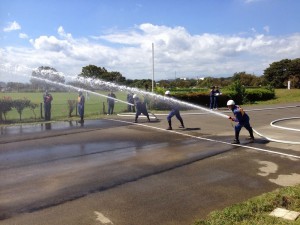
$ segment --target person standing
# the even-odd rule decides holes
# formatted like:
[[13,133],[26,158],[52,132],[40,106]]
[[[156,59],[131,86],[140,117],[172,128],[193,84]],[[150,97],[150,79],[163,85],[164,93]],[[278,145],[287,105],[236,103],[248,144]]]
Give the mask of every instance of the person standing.
[[115,101],[116,96],[113,92],[112,90],[108,95],[109,98],[107,98],[108,108],[108,115],[112,115],[113,114]]
[[[181,116],[179,110],[179,104],[178,104],[174,102],[169,103],[171,104],[171,111],[168,116],[167,119],[169,126],[167,129],[168,130],[172,130],[172,125],[171,120],[173,116],[177,116],[175,117],[180,121],[181,125],[180,124],[179,128],[185,128],[182,117]],[[170,91],[166,91],[165,93],[165,97],[166,96],[170,98]]]
[[210,109],[213,110],[215,102],[215,86],[213,86],[211,87],[210,96]]
[[142,114],[146,116],[149,122],[150,122],[150,118],[146,107],[145,103],[141,102],[141,100],[136,96],[138,95],[134,94],[133,97],[136,108],[136,110],[135,121],[133,122],[137,123],[138,121],[138,116]]
[[85,98],[81,90],[79,90],[78,95],[78,111],[80,118],[80,123],[84,123],[84,110],[85,102]]
[[213,108],[216,110],[218,110],[218,100],[219,96],[223,93],[221,93],[218,86],[216,86],[214,96],[213,104]]
[[51,103],[53,99],[52,95],[46,90],[43,96],[44,108],[45,119],[46,121],[50,121],[51,119]]
[[128,105],[128,109],[127,107],[128,111],[129,112],[135,112],[134,101],[133,95],[130,91],[127,95],[127,101],[129,104]]
[[234,117],[229,116],[228,120],[229,119],[235,122],[238,122],[238,124],[234,126],[235,131],[235,138],[232,144],[240,144],[239,138],[239,134],[242,127],[246,127],[244,128],[247,129],[250,135],[250,136],[248,139],[252,142],[254,141],[253,130],[250,124],[250,120],[249,116],[245,113],[243,109],[237,105],[234,104],[236,103],[232,100],[229,100],[227,103],[228,108],[233,112],[234,116]]

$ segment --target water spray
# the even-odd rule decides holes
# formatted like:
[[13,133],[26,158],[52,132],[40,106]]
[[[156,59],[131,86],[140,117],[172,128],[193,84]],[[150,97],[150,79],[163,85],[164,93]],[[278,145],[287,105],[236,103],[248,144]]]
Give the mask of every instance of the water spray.
[[228,116],[222,113],[215,111],[210,110],[210,109],[193,104],[178,100],[171,97],[168,97],[160,95],[154,93],[141,90],[137,88],[128,87],[123,85],[118,85],[114,83],[105,81],[99,79],[85,78],[81,78],[81,77],[76,80],[82,83],[87,83],[91,86],[93,87],[102,86],[110,87],[112,89],[117,89],[121,91],[125,91],[133,93],[137,93],[143,95],[144,97],[147,96],[152,97],[150,98],[158,99],[162,101],[167,101],[192,108],[201,110],[220,116],[224,118],[228,118]]
[[[87,84],[92,87],[106,86],[112,89],[116,89],[122,91],[126,91],[132,93],[136,93],[144,96],[148,96],[152,98],[157,99],[164,102],[169,102],[177,104],[191,108],[205,111],[212,114],[228,119],[228,116],[220,112],[210,110],[210,109],[193,104],[182,101],[169,97],[164,96],[150,92],[144,91],[137,88],[128,87],[123,85],[118,85],[114,83],[98,79],[78,77],[75,80],[83,84]],[[61,86],[78,91],[80,89],[85,92],[95,95],[107,98],[116,100],[122,103],[133,106],[134,105],[128,102],[108,96],[92,91],[66,84],[58,82],[43,78],[31,76],[23,74],[24,77],[38,80],[55,85]],[[13,72],[17,74],[23,70],[28,71],[33,69],[26,66],[19,65],[17,66],[7,65],[0,65],[1,69],[8,72]],[[74,80],[73,76],[64,76]]]
[[[103,97],[110,99],[113,99],[126,104],[134,106],[133,105],[133,104],[119,99],[108,96],[92,91],[80,88],[74,86],[61,83],[57,82],[42,78],[36,77],[32,77],[30,78],[38,80],[55,85],[62,86],[66,88],[73,89],[77,91],[81,90],[82,91],[90,93],[94,95],[100,96]],[[25,75],[23,75],[27,77],[29,76]]]

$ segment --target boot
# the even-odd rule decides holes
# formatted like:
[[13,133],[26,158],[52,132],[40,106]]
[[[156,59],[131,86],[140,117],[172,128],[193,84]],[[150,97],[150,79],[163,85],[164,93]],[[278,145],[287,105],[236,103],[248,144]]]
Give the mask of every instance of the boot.
[[184,124],[182,119],[180,120],[181,126],[178,127],[180,128],[185,128]]
[[233,144],[240,144],[240,141],[236,139],[234,139],[232,143]]
[[250,137],[247,138],[247,140],[251,141],[249,142],[254,142],[254,138],[253,131],[252,127],[247,131],[249,131]]
[[165,130],[172,130],[172,128],[171,121],[168,121],[169,127]]
[[233,142],[231,143],[234,144],[240,144],[239,137],[239,132],[235,131],[235,138]]

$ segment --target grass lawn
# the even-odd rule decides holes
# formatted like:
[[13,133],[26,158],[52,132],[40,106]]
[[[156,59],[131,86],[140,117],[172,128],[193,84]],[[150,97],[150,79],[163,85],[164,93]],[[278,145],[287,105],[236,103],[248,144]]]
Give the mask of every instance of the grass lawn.
[[[28,92],[21,93],[17,93],[0,93],[0,98],[5,96],[14,99],[21,99],[25,98],[39,105],[33,112],[28,108],[25,108],[22,114],[22,122],[30,122],[37,121],[41,120],[40,105],[43,101],[43,93],[26,93]],[[54,97],[53,98],[51,112],[51,119],[54,120],[70,119],[68,116],[68,107],[67,100],[77,100],[78,93],[74,92],[54,92],[50,94]],[[103,115],[103,105],[105,108],[106,113],[108,108],[107,103],[107,98],[91,94],[87,95],[85,94],[86,99],[85,108],[85,118],[98,118]],[[15,109],[7,113],[7,121],[14,122],[19,122],[19,115]],[[115,105],[114,112],[118,113],[126,111],[127,107],[127,104],[120,102],[116,102]],[[121,92],[115,92],[116,97],[121,100],[126,101],[127,93]],[[107,95],[107,92],[99,92],[100,94]],[[72,115],[75,119],[75,109]]]
[[252,198],[242,203],[235,204],[222,210],[218,211],[211,212],[208,216],[206,220],[201,220],[197,221],[192,225],[218,225],[222,224],[239,225],[294,225],[300,225],[300,217],[295,221],[291,221],[280,218],[274,217],[269,215],[274,209],[278,207],[293,211],[300,212],[300,185],[278,189],[272,192],[266,193],[260,196]]
[[285,89],[275,89],[275,94],[276,98],[271,100],[265,101],[260,101],[256,102],[256,104],[265,105],[275,104],[284,103],[294,103],[299,102],[300,104],[300,89],[289,89],[291,90]]

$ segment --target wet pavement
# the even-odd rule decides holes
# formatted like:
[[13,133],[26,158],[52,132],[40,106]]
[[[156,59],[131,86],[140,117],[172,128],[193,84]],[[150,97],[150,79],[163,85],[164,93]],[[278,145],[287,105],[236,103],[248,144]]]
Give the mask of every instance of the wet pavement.
[[[256,142],[250,144],[243,140],[248,136],[246,129],[241,130],[241,142],[246,145],[230,145],[233,138],[233,129],[229,120],[209,114],[187,115],[181,112],[187,129],[177,129],[178,121],[173,117],[173,131],[166,131],[166,116],[158,116],[159,120],[148,123],[141,117],[138,124],[132,124],[134,118],[127,117],[109,116],[104,120],[85,121],[84,125],[74,122],[52,123],[50,129],[44,124],[30,126],[26,125],[2,128],[0,139],[0,224],[119,224],[125,225],[164,224],[191,224],[198,218],[203,218],[210,212],[274,189],[280,187],[300,183],[300,145],[271,142],[256,135]],[[281,107],[255,111],[253,106],[246,109],[251,119],[251,124],[257,131],[273,138],[298,142],[299,132],[282,130],[269,125],[274,120],[289,117],[299,116],[300,107]],[[277,122],[287,128],[292,121],[293,128],[300,128],[300,119]]]

